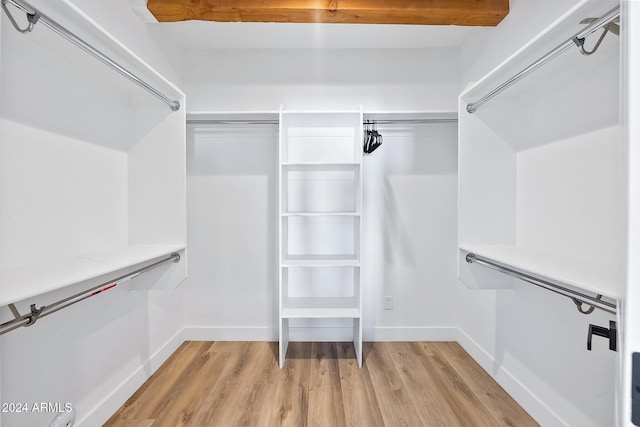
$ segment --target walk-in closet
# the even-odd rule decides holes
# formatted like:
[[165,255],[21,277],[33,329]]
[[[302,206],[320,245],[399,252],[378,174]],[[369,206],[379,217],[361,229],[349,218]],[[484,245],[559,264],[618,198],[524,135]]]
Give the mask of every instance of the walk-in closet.
[[600,427],[640,425],[640,53],[640,2],[607,0],[360,1],[290,2],[147,0],[2,0],[0,31],[0,427],[187,426],[555,426]]

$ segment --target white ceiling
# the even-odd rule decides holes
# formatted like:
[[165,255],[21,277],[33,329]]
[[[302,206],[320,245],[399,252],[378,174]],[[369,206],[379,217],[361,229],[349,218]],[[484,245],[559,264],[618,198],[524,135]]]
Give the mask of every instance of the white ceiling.
[[323,24],[271,23],[228,23],[193,21],[183,22],[150,24],[151,31],[157,36],[176,47],[184,49],[383,49],[449,47],[460,46],[465,39],[481,32],[492,30],[487,27],[430,26],[404,25]]

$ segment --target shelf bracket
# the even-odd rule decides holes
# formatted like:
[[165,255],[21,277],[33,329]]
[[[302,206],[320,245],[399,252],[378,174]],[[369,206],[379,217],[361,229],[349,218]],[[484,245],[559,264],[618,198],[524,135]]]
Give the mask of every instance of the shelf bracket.
[[28,321],[24,326],[26,327],[31,326],[35,324],[38,318],[43,312],[46,307],[47,306],[41,306],[40,308],[36,308],[36,304],[31,304],[30,309],[30,315],[25,316],[27,317]]
[[22,317],[15,305],[16,304],[11,303],[7,305],[9,306],[8,307],[16,319],[21,319]]
[[24,34],[32,32],[35,26],[41,17],[41,13],[37,10],[32,13],[26,13],[27,20],[29,25],[24,29],[20,27],[9,10],[6,5],[10,0],[2,0],[2,8],[6,14],[9,19],[11,23],[18,32]]
[[[578,311],[581,313],[586,315],[590,314],[594,311],[596,307],[594,305],[586,304],[590,307],[587,310],[583,309],[583,301],[581,301],[576,298],[571,298],[576,305]],[[602,300],[603,295],[599,294],[595,297],[595,300],[600,301]]]
[[[581,54],[587,56],[591,55],[596,52],[609,31],[616,35],[619,35],[620,28],[618,23],[616,21],[612,21],[602,27],[604,30],[594,46],[590,51],[586,50],[584,46],[585,41],[585,37],[574,37],[573,40],[574,42],[580,49]],[[582,24],[590,24],[598,20],[598,18],[586,18],[579,22]]]

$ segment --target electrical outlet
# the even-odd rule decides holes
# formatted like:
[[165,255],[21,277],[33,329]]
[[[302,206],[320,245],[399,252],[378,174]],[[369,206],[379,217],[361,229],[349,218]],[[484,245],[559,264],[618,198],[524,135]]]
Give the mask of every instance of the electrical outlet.
[[385,296],[384,299],[384,309],[387,310],[393,310],[393,297],[391,296]]

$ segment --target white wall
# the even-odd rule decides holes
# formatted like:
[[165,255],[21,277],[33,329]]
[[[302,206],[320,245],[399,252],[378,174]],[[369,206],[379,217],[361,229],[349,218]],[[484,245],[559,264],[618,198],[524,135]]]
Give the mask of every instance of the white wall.
[[189,278],[183,283],[186,333],[187,339],[274,340],[277,336],[277,181],[277,163],[278,143],[277,126],[240,126],[204,128],[190,126],[187,134]]
[[[364,228],[363,233],[364,339],[384,341],[403,340],[455,340],[457,336],[454,329],[459,315],[457,299],[461,286],[455,278],[457,243],[456,237],[457,189],[457,132],[454,124],[424,124],[420,125],[382,125],[378,128],[384,138],[383,146],[364,159]],[[393,310],[384,310],[384,296],[393,297]]]
[[[456,301],[459,285],[455,279],[457,158],[455,126],[451,125],[380,126],[384,139],[384,145],[364,161],[364,226],[363,235],[364,339],[369,340],[455,339]],[[258,126],[212,127],[193,126],[188,134],[188,221],[189,277],[184,284],[186,337],[193,339],[228,339],[277,340],[277,156],[277,127]],[[394,297],[394,311],[384,311],[383,296]],[[309,339],[320,339],[312,331],[298,332]]]
[[190,111],[230,111],[277,110],[282,103],[286,109],[357,109],[360,103],[365,110],[455,110],[458,90],[458,48],[442,48],[438,49],[371,49],[367,50],[345,49],[322,50],[318,49],[267,49],[263,50],[243,49],[190,50],[186,52],[183,65],[184,89],[188,95]]
[[[615,406],[614,394],[616,366],[616,353],[609,351],[604,342],[594,341],[593,352],[586,351],[586,336],[589,323],[605,326],[616,317],[597,311],[588,316],[580,314],[570,300],[517,281],[514,289],[494,291],[463,289],[460,294],[459,325],[465,335],[461,344],[543,425],[614,426]],[[510,14],[496,31],[488,32],[482,37],[466,41],[461,49],[462,80],[461,87],[465,87],[496,66],[577,2],[571,1],[549,1],[531,2],[512,0]]]

